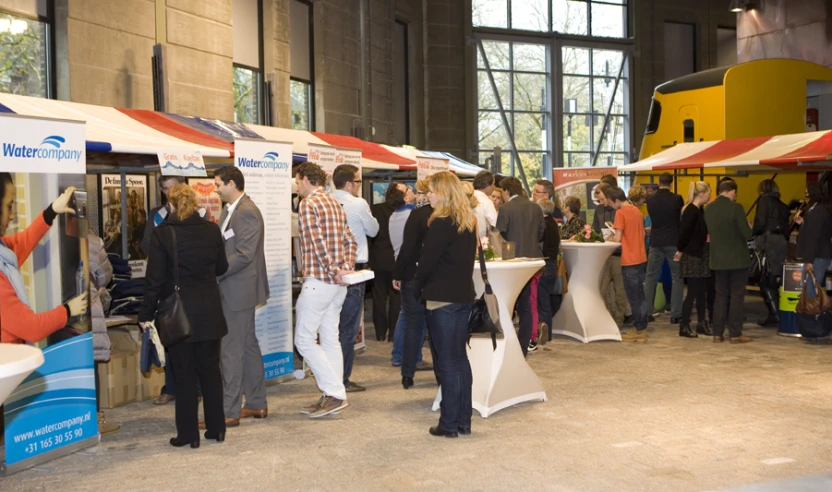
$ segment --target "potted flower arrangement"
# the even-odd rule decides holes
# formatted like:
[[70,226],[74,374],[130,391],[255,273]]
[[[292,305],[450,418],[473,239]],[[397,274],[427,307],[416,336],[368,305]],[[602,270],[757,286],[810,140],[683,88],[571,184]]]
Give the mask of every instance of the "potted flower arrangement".
[[484,257],[487,260],[492,260],[496,259],[497,255],[493,249],[490,245],[490,242],[487,236],[482,236],[480,240],[481,247],[483,251]]
[[600,234],[594,231],[590,225],[586,224],[581,232],[575,235],[573,238],[576,242],[588,243],[597,242],[605,242],[604,237]]

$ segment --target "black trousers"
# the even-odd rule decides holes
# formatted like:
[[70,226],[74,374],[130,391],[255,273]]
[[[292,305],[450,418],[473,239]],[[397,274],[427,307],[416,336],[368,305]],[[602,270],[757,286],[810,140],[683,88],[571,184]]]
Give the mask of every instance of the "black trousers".
[[176,388],[175,413],[177,436],[180,440],[191,442],[199,439],[198,418],[198,383],[202,390],[206,430],[213,434],[226,431],[223,404],[223,387],[220,369],[220,339],[207,341],[191,343],[179,343],[168,348],[170,359],[167,363],[173,363]]
[[392,341],[399,314],[401,307],[400,293],[392,287],[392,271],[374,271],[375,276],[373,286],[373,320],[377,340],[385,340]]
[[531,279],[523,288],[517,301],[515,306],[519,319],[519,324],[518,337],[524,356],[526,356],[531,338],[533,327],[532,309],[531,302]]
[[715,271],[711,270],[711,275],[705,279],[706,281],[707,308],[709,321],[713,323],[715,318],[714,313],[715,301],[716,295],[715,282],[716,276]]
[[688,324],[690,321],[693,308],[695,301],[697,312],[697,319],[699,323],[705,322],[706,316],[706,284],[709,277],[703,277],[699,278],[687,278],[688,288],[686,296],[683,303],[681,316],[682,322]]
[[714,336],[723,336],[727,321],[730,338],[742,336],[743,314],[743,308],[746,282],[748,278],[748,268],[730,270],[719,270],[715,271],[716,278],[715,283],[716,292],[715,313],[713,330]]

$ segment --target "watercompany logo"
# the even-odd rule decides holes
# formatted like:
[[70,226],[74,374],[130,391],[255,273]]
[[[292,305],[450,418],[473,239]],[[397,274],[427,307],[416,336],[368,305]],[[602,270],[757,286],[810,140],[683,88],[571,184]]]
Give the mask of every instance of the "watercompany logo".
[[3,142],[2,147],[4,157],[10,157],[26,159],[48,159],[60,161],[67,160],[79,161],[83,154],[82,150],[63,149],[62,145],[66,143],[66,139],[58,135],[52,135],[43,139],[39,147],[33,147]]
[[259,160],[242,157],[237,157],[237,166],[240,167],[277,170],[286,170],[290,167],[288,162],[278,162],[279,154],[276,152],[267,152],[260,161]]

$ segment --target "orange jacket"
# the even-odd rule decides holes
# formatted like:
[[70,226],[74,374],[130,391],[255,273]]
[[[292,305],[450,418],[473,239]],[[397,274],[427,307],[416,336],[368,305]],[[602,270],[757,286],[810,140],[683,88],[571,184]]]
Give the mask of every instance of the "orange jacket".
[[[37,314],[28,306],[19,299],[11,283],[6,276],[0,273],[0,342],[9,343],[38,342],[66,325],[68,318],[67,309],[62,305],[43,313]],[[18,261],[18,268],[24,263],[33,250],[50,228],[42,213],[32,224],[23,231],[12,236],[6,236],[2,238],[3,243],[16,254]]]

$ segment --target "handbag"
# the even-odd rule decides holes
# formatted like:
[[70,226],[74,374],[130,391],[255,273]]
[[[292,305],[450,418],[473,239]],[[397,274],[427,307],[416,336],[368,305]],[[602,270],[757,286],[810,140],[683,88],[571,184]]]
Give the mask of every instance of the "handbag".
[[493,226],[488,226],[486,233],[489,243],[489,245],[493,250],[495,254],[498,258],[502,257],[503,244],[505,240],[497,228]]
[[[797,314],[816,316],[832,311],[832,302],[826,292],[825,288],[821,288],[814,274],[809,274],[804,284],[802,292],[795,311]],[[808,284],[810,280],[814,283],[815,289],[817,293],[816,297],[810,298],[807,292]]]
[[496,342],[498,335],[502,337],[503,333],[499,318],[499,309],[497,299],[487,278],[487,270],[485,264],[484,254],[479,243],[477,247],[482,278],[485,286],[484,292],[480,298],[475,301],[469,316],[468,326],[469,336],[476,334],[490,334],[492,341],[493,349],[496,350]]
[[561,295],[565,295],[568,291],[568,281],[565,261],[561,254],[559,257],[557,267],[557,276],[554,290],[554,294]]
[[159,336],[162,343],[165,347],[171,346],[185,339],[190,337],[193,333],[191,325],[184,308],[179,292],[179,268],[176,235],[174,228],[170,227],[173,240],[174,266],[174,292],[166,298],[160,301],[157,310],[155,324],[158,330]]

